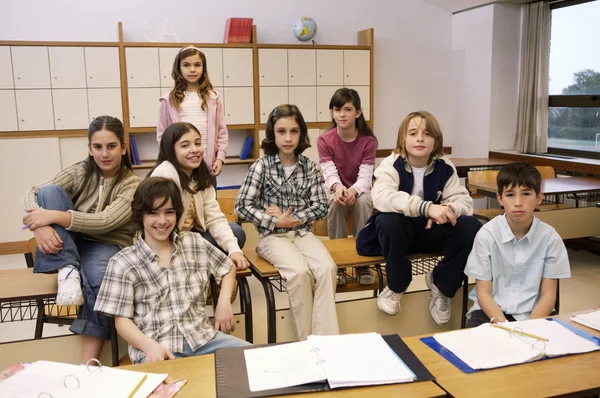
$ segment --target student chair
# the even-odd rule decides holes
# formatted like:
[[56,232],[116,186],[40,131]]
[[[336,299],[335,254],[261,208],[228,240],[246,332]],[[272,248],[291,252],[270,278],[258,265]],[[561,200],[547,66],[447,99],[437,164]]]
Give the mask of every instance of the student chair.
[[[64,325],[71,325],[76,317],[78,308],[74,306],[59,306],[53,303],[44,302],[44,300],[36,300],[38,309],[35,332],[34,339],[41,339],[43,334],[43,327],[45,323]],[[118,337],[112,317],[110,321],[111,345],[111,357],[113,366],[119,366],[118,345]],[[26,263],[28,268],[33,268],[35,255],[37,244],[35,238],[31,238],[27,243],[28,248],[28,252],[24,253]]]

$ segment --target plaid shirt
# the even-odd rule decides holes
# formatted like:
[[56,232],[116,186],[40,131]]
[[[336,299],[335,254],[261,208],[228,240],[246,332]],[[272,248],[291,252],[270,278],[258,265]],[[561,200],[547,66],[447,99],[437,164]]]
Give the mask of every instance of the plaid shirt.
[[[145,334],[172,352],[182,352],[184,336],[192,350],[196,350],[213,338],[215,332],[205,312],[207,291],[210,275],[214,275],[217,283],[231,270],[232,264],[228,257],[196,233],[184,232],[178,235],[173,233],[174,250],[167,267],[158,266],[158,257],[140,236],[136,245],[127,247],[112,257],[108,265],[95,305],[95,311],[111,316],[118,316],[133,319],[134,324]],[[129,344],[129,355],[133,363],[144,359],[145,353]]]
[[301,237],[312,230],[311,222],[326,216],[328,207],[327,198],[321,180],[321,174],[314,162],[302,155],[298,155],[298,161],[294,170],[290,176],[286,178],[281,161],[278,155],[265,155],[252,164],[238,194],[235,206],[235,212],[242,219],[252,222],[256,227],[259,233],[264,236],[274,233],[281,233],[291,231],[287,228],[275,228],[278,217],[268,215],[265,211],[270,205],[277,205],[283,213],[291,206],[293,210],[292,216],[300,220],[300,225],[294,229]]

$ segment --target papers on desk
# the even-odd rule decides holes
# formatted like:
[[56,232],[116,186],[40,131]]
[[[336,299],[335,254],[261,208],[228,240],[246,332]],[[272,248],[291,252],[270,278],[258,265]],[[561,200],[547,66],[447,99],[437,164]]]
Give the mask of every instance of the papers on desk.
[[600,331],[600,310],[599,310],[588,313],[576,315],[570,319],[583,325],[594,329]]
[[416,376],[393,351],[379,334],[372,333],[332,336],[311,336],[305,341],[262,348],[248,349],[244,351],[250,391],[262,391],[324,381],[327,380],[330,388],[397,383],[413,381]]
[[[533,361],[542,358],[581,353],[600,350],[600,346],[595,343],[577,335],[559,323],[544,319],[535,319],[524,321],[503,323],[502,325],[513,330],[512,332],[494,327],[490,324],[484,324],[475,328],[437,334],[433,336],[436,341],[473,369],[489,369]],[[548,341],[526,336],[521,333],[534,335],[546,338]]]
[[89,397],[93,398],[108,397],[146,398],[166,378],[167,374],[150,374],[100,366],[75,365],[46,361],[37,361],[21,370],[0,383],[0,396],[4,398],[23,397],[50,397],[54,398]]

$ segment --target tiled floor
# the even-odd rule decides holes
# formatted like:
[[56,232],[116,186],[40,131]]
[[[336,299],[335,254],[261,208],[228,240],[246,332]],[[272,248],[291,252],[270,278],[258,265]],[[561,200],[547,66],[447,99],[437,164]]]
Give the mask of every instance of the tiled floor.
[[[600,256],[595,255],[588,252],[569,250],[569,257],[571,262],[572,278],[561,282],[561,313],[568,313],[600,307]],[[266,311],[264,293],[261,284],[252,276],[249,281],[253,306],[255,343],[266,343]],[[0,323],[0,342],[14,341],[33,338],[34,321],[26,321],[22,322]],[[24,255],[9,255],[0,257],[0,269],[25,267]],[[44,328],[44,337],[70,333],[67,326],[60,327],[55,325],[47,324]],[[337,300],[346,300],[371,296],[371,292],[337,294]],[[287,307],[287,294],[275,291],[278,307]],[[415,279],[409,290],[426,290],[423,277]],[[234,309],[239,308],[236,302]]]

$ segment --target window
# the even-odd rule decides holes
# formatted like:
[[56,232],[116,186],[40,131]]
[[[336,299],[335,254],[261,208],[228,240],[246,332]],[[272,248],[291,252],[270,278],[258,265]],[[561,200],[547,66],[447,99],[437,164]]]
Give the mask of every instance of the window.
[[600,157],[600,39],[600,1],[568,0],[551,4],[551,32],[549,74],[550,75],[549,88],[548,144],[550,153],[563,153],[583,156]]

